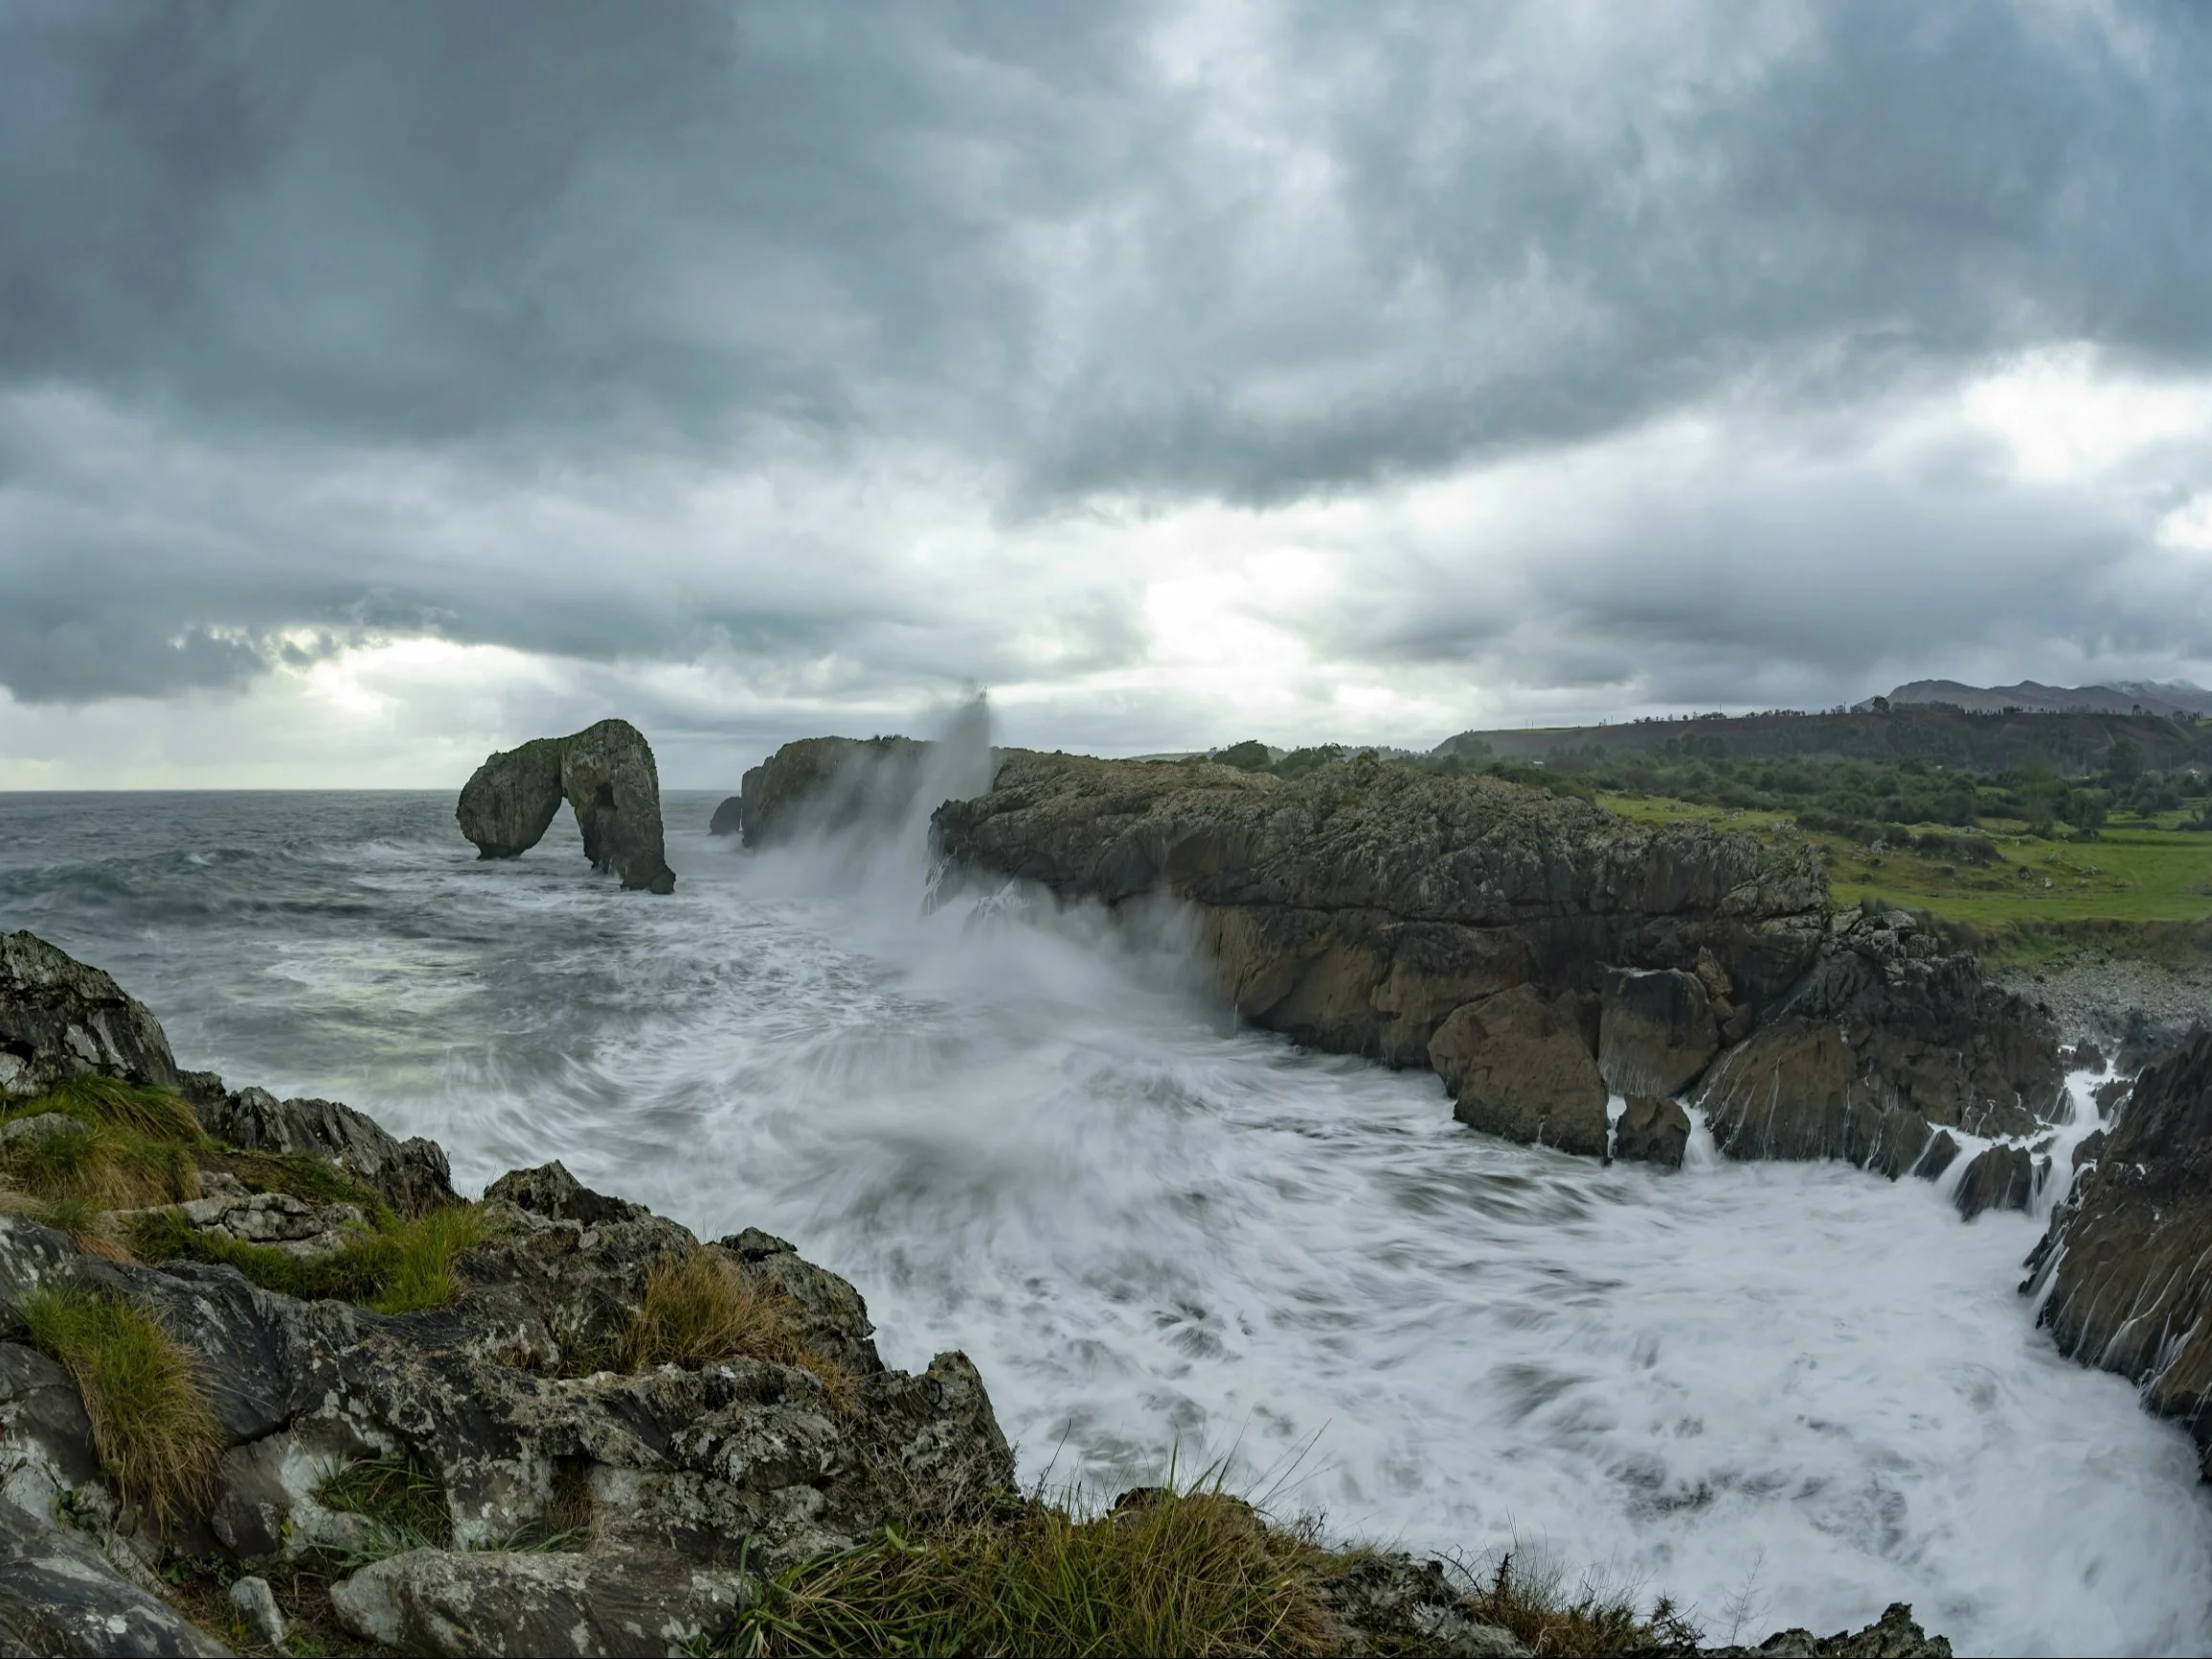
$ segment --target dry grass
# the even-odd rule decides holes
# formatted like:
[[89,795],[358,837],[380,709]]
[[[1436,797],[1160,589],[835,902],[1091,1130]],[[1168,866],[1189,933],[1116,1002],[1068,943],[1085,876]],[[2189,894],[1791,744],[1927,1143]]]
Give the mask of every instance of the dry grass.
[[726,1256],[702,1247],[683,1257],[658,1265],[648,1275],[641,1304],[621,1344],[620,1360],[624,1370],[641,1371],[667,1363],[689,1367],[738,1357],[761,1358],[804,1369],[820,1379],[836,1408],[848,1411],[854,1401],[856,1381],[838,1361],[806,1348],[795,1334],[789,1315],[796,1311],[789,1298],[746,1277]]
[[183,1350],[147,1312],[118,1294],[57,1286],[28,1297],[21,1312],[32,1344],[60,1363],[76,1382],[90,1420],[94,1448],[121,1496],[167,1534],[185,1516],[206,1507],[224,1439]]
[[1556,1570],[1515,1571],[1513,1555],[1507,1554],[1470,1599],[1469,1611],[1474,1619],[1507,1629],[1535,1655],[1614,1655],[1695,1651],[1703,1634],[1676,1610],[1670,1599],[1660,1598],[1648,1619],[1638,1615],[1634,1595],[1586,1577],[1571,1592]]
[[51,1114],[63,1121],[52,1132],[19,1138],[7,1147],[3,1170],[10,1180],[51,1204],[87,1202],[103,1211],[196,1199],[202,1192],[192,1152],[206,1140],[188,1103],[169,1092],[101,1077],[82,1077],[10,1110],[0,1121],[14,1122]]

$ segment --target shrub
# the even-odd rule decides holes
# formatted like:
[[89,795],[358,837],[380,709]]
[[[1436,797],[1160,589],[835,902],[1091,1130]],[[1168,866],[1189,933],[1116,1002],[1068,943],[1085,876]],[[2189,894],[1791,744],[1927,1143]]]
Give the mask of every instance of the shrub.
[[720,1253],[703,1248],[655,1267],[648,1275],[641,1304],[621,1344],[620,1358],[624,1370],[643,1371],[664,1363],[696,1367],[734,1357],[760,1358],[806,1369],[822,1381],[835,1405],[849,1407],[855,1381],[840,1363],[802,1345],[787,1318],[797,1306],[781,1293],[756,1284]]
[[1215,762],[1246,771],[1258,771],[1267,769],[1271,763],[1271,754],[1266,745],[1256,740],[1247,740],[1230,746],[1214,753],[1211,757]]
[[31,1343],[62,1365],[76,1382],[91,1424],[93,1447],[124,1501],[142,1509],[166,1535],[181,1517],[206,1506],[224,1442],[220,1427],[201,1392],[186,1354],[147,1313],[119,1295],[64,1286],[34,1291],[21,1311]]

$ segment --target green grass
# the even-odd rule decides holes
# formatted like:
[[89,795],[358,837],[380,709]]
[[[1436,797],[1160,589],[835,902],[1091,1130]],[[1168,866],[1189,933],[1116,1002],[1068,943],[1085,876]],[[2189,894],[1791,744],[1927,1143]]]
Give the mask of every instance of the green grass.
[[[1801,834],[1821,851],[1834,903],[1840,908],[1870,899],[1971,926],[1987,939],[1986,953],[1995,962],[2029,961],[2091,942],[2118,953],[2198,961],[2212,948],[2212,835],[2179,828],[2191,812],[2115,818],[2093,839],[2060,830],[2050,839],[2029,836],[2022,821],[1990,818],[1971,831],[1931,824],[1911,825],[1915,837],[1942,837],[1941,845],[1872,848],[1833,834],[1801,830],[1788,813],[1726,808],[1661,797],[1605,795],[1600,803],[1624,818],[1642,823],[1704,822],[1761,835]],[[1995,855],[1979,861],[1960,854],[1977,837]]]
[[311,1155],[232,1151],[226,1148],[201,1154],[202,1168],[217,1168],[239,1178],[251,1191],[283,1193],[316,1204],[349,1203],[358,1207],[372,1225],[395,1224],[397,1217],[378,1194],[327,1159]]
[[62,1365],[78,1386],[90,1421],[94,1449],[124,1501],[146,1513],[165,1535],[187,1515],[204,1508],[212,1492],[215,1467],[224,1447],[223,1436],[184,1352],[146,1312],[116,1294],[62,1286],[36,1291],[24,1302],[22,1316],[30,1343]]
[[108,1210],[199,1197],[200,1187],[193,1153],[206,1139],[188,1103],[170,1092],[91,1075],[69,1081],[44,1095],[13,1105],[0,1116],[0,1124],[52,1114],[70,1120],[68,1131],[17,1140],[9,1147],[0,1169],[11,1181],[50,1203],[87,1204]]
[[270,1246],[224,1239],[194,1228],[175,1210],[152,1211],[137,1219],[129,1240],[134,1252],[146,1261],[189,1260],[230,1265],[263,1289],[302,1298],[350,1301],[379,1313],[395,1314],[450,1306],[462,1289],[452,1264],[459,1254],[490,1235],[480,1210],[464,1205],[437,1210],[412,1221],[366,1230],[336,1252],[306,1260]]
[[[762,1581],[714,1653],[740,1655],[1160,1654],[1298,1656],[1341,1652],[1344,1636],[1326,1607],[1326,1583],[1370,1558],[1368,1552],[1325,1549],[1305,1532],[1279,1530],[1214,1482],[1146,1493],[1145,1501],[1101,1514],[1034,1500],[1009,1504],[1012,1512],[915,1542],[888,1528],[853,1549],[800,1565]],[[1484,1584],[1468,1583],[1461,1604],[1468,1617],[1508,1629],[1536,1653],[1649,1653],[1696,1644],[1697,1632],[1662,1603],[1647,1621],[1627,1598],[1589,1587],[1564,1595],[1555,1581],[1514,1577],[1508,1559]],[[1410,1629],[1378,1634],[1370,1651],[1408,1654],[1443,1653],[1441,1642]]]
[[107,1077],[89,1075],[69,1080],[46,1094],[12,1108],[6,1115],[9,1119],[57,1111],[92,1125],[108,1127],[146,1140],[197,1147],[207,1140],[189,1103],[172,1092]]
[[380,1536],[375,1554],[390,1555],[416,1548],[451,1548],[452,1541],[451,1513],[441,1483],[417,1461],[401,1452],[351,1461],[331,1473],[316,1488],[316,1499],[330,1510],[361,1514],[373,1522]]

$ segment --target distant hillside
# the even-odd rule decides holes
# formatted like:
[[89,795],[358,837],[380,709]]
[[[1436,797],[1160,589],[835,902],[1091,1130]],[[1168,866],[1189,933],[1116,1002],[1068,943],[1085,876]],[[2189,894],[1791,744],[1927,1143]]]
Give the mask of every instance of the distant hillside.
[[1942,705],[1972,712],[1999,713],[2009,709],[2041,713],[2058,712],[2201,716],[2212,715],[2212,692],[2189,684],[2129,682],[2072,688],[2024,682],[2010,686],[1975,687],[1944,679],[1900,684],[1887,695],[1890,705]]
[[1437,758],[1538,760],[1565,751],[1579,756],[1667,752],[1760,759],[1833,757],[1881,762],[1908,758],[1992,773],[2041,762],[2062,776],[2082,776],[2101,769],[2114,739],[2125,734],[2141,747],[2145,767],[2159,772],[2212,765],[2212,726],[2149,715],[2092,713],[1975,713],[1940,704],[1909,703],[1898,708],[1817,714],[1779,712],[1731,717],[1713,716],[1591,727],[1468,731],[1448,739],[1433,752]]

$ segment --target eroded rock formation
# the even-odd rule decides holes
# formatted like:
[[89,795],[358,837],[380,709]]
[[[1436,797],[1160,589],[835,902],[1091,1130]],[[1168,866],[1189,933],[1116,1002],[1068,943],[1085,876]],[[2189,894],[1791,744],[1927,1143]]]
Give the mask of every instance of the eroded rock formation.
[[924,778],[932,745],[901,736],[879,736],[865,740],[827,736],[788,743],[742,775],[737,826],[744,845],[760,848],[792,839],[803,832],[831,833],[860,823],[893,823],[912,810]]
[[516,857],[539,842],[565,799],[571,805],[583,838],[586,856],[595,869],[617,874],[623,888],[670,893],[676,881],[666,862],[656,763],[644,736],[627,721],[608,719],[567,737],[535,740],[488,757],[463,787],[455,813],[463,834],[485,859]]
[[2029,1003],[1983,984],[1973,955],[1949,950],[1906,916],[1830,915],[1824,880],[1806,843],[1691,824],[1634,824],[1585,802],[1485,777],[1446,778],[1363,759],[1292,781],[1207,763],[1140,763],[1014,752],[982,796],[945,803],[933,823],[948,869],[1031,882],[1060,897],[1118,907],[1162,892],[1191,904],[1226,996],[1247,1019],[1318,1047],[1435,1067],[1455,1095],[1461,1120],[1511,1137],[1599,1153],[1606,1093],[1658,1099],[1696,1086],[1724,1153],[1738,1157],[1841,1157],[1896,1175],[1915,1166],[1941,1124],[1987,1134],[2028,1131],[2057,1105],[2063,1085],[2054,1031]]
[[148,1010],[122,991],[107,974],[79,962],[27,930],[0,934],[0,1094],[38,1094],[75,1074],[96,1072],[160,1087],[175,1085],[178,1073],[166,1037]]
[[2183,1422],[2196,1438],[2212,1476],[2212,1033],[2201,1033],[2179,1054],[2139,1076],[2099,1155],[2084,1168],[2032,1257],[2027,1289],[2048,1293],[2040,1312],[2062,1352],[2136,1381],[2152,1409]]

